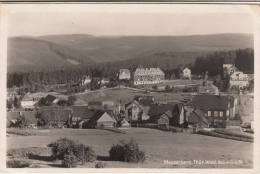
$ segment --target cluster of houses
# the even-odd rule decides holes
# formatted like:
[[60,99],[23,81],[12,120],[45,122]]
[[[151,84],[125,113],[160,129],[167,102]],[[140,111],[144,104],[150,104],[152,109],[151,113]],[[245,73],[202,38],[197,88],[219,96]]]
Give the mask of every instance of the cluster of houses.
[[[137,68],[133,74],[133,77],[134,85],[138,85],[153,84],[157,84],[163,82],[165,79],[165,73],[159,68]],[[119,80],[130,80],[131,78],[131,74],[129,70],[127,69],[121,69],[120,68],[118,78],[119,76]],[[191,71],[189,68],[185,67],[180,70],[182,71],[181,76],[183,79],[187,79],[191,80]]]
[[150,95],[145,95],[143,96],[135,96],[132,101],[123,105],[117,105],[112,101],[97,101],[89,102],[88,105],[76,105],[63,107],[59,106],[44,106],[32,111],[23,111],[7,112],[7,126],[9,127],[16,124],[17,121],[22,115],[30,124],[26,126],[34,128],[43,125],[49,127],[56,127],[60,128],[64,127],[79,128],[104,128],[127,127],[141,127],[149,124],[162,129],[167,129],[171,126],[176,127],[186,128],[190,125],[194,127],[225,127],[227,122],[234,119],[235,114],[236,100],[233,96],[211,95],[197,95],[193,97],[192,104],[188,105],[178,102],[169,102],[155,101],[154,97]]

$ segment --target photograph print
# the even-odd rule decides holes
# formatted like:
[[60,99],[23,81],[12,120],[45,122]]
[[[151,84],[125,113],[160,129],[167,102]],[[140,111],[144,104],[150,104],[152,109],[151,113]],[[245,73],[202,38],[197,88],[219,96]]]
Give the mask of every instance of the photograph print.
[[255,20],[250,5],[163,4],[15,4],[2,6],[5,10],[7,55],[6,90],[6,105],[4,109],[6,114],[6,159],[6,169],[17,168],[93,168],[141,168],[188,169],[254,169],[254,163],[254,80],[254,26]]

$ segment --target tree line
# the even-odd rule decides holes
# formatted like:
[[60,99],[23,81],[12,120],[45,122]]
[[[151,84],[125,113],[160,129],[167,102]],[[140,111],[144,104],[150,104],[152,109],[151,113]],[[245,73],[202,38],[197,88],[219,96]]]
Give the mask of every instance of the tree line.
[[[128,64],[117,62],[108,62],[104,63],[98,63],[90,65],[84,65],[77,67],[67,68],[47,69],[39,72],[37,71],[23,72],[7,73],[7,88],[18,87],[26,87],[30,91],[37,91],[43,88],[48,85],[67,84],[73,84],[78,83],[82,80],[85,75],[89,75],[92,79],[94,77],[99,79],[106,78],[115,83],[120,68],[126,68],[130,70],[132,77],[135,70],[139,66],[134,63],[128,63]],[[175,66],[174,68],[157,65],[160,68],[165,72],[165,79],[171,79],[180,78],[181,68],[185,66],[191,68],[192,74],[197,75],[201,75],[208,70],[209,77],[213,77],[218,75],[222,75],[222,67],[224,63],[230,63],[234,64],[240,70],[246,73],[254,73],[254,54],[253,49],[237,49],[239,50],[225,51],[218,51],[208,55],[204,56],[197,57],[194,64],[184,65]],[[143,67],[147,67],[150,63],[145,61],[142,65]],[[174,62],[174,59],[170,60]]]

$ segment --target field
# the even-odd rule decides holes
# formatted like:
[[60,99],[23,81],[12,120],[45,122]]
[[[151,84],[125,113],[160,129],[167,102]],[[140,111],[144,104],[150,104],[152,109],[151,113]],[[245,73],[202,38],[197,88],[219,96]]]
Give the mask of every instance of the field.
[[77,100],[84,102],[95,101],[112,101],[110,100],[117,102],[121,101],[124,104],[133,100],[134,96],[139,95],[153,95],[156,101],[181,101],[185,98],[190,98],[191,96],[187,94],[176,93],[170,92],[169,93],[163,92],[153,92],[149,94],[141,90],[137,90],[128,88],[113,88],[111,89],[103,89],[95,91],[77,95]]
[[[116,133],[104,130],[90,129],[61,129],[39,130],[38,131],[35,136],[7,136],[7,149],[15,149],[31,147],[40,147],[45,148],[50,143],[61,137],[66,137],[93,147],[98,156],[98,161],[101,161],[105,163],[105,167],[125,167],[130,168],[134,167],[149,168],[229,168],[237,168],[235,167],[250,168],[253,166],[253,143],[232,140],[187,133],[175,133],[146,128],[132,128],[126,129],[127,133],[125,134]],[[129,141],[132,137],[137,143],[138,141],[141,150],[145,151],[147,158],[145,162],[137,164],[113,161],[109,161],[108,152],[111,146],[121,140]],[[30,160],[34,163],[44,167],[60,167],[60,161],[53,162],[49,162],[38,160]],[[94,163],[89,163],[84,166],[79,167],[94,167]],[[223,162],[220,164],[216,164],[215,161]],[[168,163],[164,162],[168,159]],[[197,160],[196,163],[192,160]]]

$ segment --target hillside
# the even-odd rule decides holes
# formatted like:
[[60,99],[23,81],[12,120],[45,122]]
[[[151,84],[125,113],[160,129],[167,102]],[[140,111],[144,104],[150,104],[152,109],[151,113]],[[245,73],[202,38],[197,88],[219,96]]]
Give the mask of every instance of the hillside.
[[110,37],[105,36],[99,37],[87,35],[74,34],[76,35],[50,35],[38,37],[20,37],[10,38],[8,42],[8,63],[9,71],[20,69],[31,67],[43,68],[47,66],[53,66],[62,67],[88,65],[93,63],[108,62],[115,62],[126,64],[129,62],[135,62],[138,64],[141,62],[148,64],[152,63],[155,64],[160,63],[159,59],[170,62],[167,66],[177,66],[180,64],[186,64],[193,63],[196,57],[211,52],[221,50],[229,50],[241,48],[253,48],[253,35],[243,34],[227,34],[205,35],[183,36],[142,36]]

